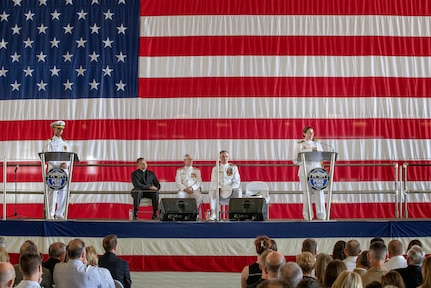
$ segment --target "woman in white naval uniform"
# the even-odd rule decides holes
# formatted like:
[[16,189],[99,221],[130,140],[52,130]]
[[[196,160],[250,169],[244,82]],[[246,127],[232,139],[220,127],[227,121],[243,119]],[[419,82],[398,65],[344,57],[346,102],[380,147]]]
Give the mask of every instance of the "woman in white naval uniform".
[[[64,219],[64,214],[66,206],[67,189],[67,185],[59,190],[55,190],[49,189],[48,194],[48,201],[50,217],[58,219]],[[62,134],[65,127],[65,121],[55,121],[50,125],[53,129],[54,135],[48,142],[44,147],[43,152],[69,152],[69,144],[62,139]],[[48,171],[54,168],[59,168],[63,169],[66,173],[68,175],[69,162],[53,161],[48,161]],[[56,208],[57,202],[58,204]]]
[[[309,219],[309,208],[307,204],[308,194],[307,195],[306,185],[309,185],[307,179],[307,175],[304,175],[304,173],[301,160],[297,162],[298,154],[302,152],[323,151],[322,147],[318,142],[314,141],[314,131],[312,127],[308,126],[303,129],[303,134],[304,140],[298,141],[298,142],[295,148],[294,159],[294,163],[300,165],[298,175],[300,179],[301,185],[303,192],[303,216],[305,220],[312,220],[314,216],[313,215],[313,211],[311,211],[311,219]],[[323,190],[319,191],[315,191],[309,186],[309,190],[314,196],[314,202],[315,202],[317,218],[321,220],[324,220],[326,216],[326,211],[325,207],[324,194]],[[306,161],[306,169],[307,173],[315,168],[322,167],[321,162]]]
[[176,174],[176,185],[178,189],[178,198],[195,198],[198,207],[202,203],[202,199],[201,188],[202,182],[201,173],[200,169],[196,168],[192,166],[193,162],[193,158],[189,153],[184,156],[184,167],[177,169]]
[[[213,167],[212,171],[210,187],[209,194],[210,201],[211,215],[209,220],[214,220],[217,218],[216,214],[216,210],[217,198],[221,190],[230,190],[233,192],[229,198],[242,198],[241,183],[239,171],[237,166],[233,164],[228,163],[229,157],[229,153],[226,151],[222,151],[219,153],[221,162],[219,166],[219,170],[217,172],[217,166]],[[217,178],[219,182],[217,184]]]

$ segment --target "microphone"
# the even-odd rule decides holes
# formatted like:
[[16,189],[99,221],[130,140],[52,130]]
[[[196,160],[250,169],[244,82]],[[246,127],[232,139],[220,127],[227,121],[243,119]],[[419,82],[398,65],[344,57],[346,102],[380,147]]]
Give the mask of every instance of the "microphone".
[[17,164],[15,168],[14,173],[16,173],[19,167],[19,164]]
[[335,152],[335,150],[333,146],[329,144],[322,142],[319,141],[318,143],[320,143],[320,144],[329,148],[330,148],[330,152]]

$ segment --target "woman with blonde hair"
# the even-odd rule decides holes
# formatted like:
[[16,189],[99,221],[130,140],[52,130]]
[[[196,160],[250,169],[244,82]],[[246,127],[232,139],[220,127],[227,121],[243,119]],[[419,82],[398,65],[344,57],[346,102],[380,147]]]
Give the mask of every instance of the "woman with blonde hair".
[[421,270],[423,281],[421,286],[418,287],[421,288],[427,288],[431,287],[431,257],[426,257],[428,258],[425,258],[422,264],[422,270]]
[[354,272],[346,271],[342,271],[339,275],[331,287],[334,288],[363,288],[362,280],[360,275]]
[[0,262],[10,262],[10,257],[8,253],[5,248],[4,248],[0,246]]
[[86,255],[87,265],[96,266],[98,266],[98,256],[96,250],[94,246],[89,246],[85,247],[86,251]]
[[321,285],[323,285],[323,277],[325,273],[326,268],[329,262],[330,262],[333,260],[331,256],[329,254],[323,253],[319,253],[316,258],[315,269],[315,273],[316,277]]
[[315,264],[315,258],[310,252],[306,251],[296,256],[296,262],[303,272],[303,278],[314,278],[311,273],[314,268]]

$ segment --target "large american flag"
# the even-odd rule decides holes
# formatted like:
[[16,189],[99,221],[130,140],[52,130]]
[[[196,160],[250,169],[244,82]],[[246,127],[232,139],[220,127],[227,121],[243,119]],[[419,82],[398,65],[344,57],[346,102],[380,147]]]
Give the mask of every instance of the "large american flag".
[[[271,191],[300,191],[296,167],[282,166],[292,162],[294,147],[302,135],[302,127],[312,125],[321,142],[338,150],[340,164],[430,163],[431,108],[431,7],[428,1],[380,0],[345,1],[338,0],[306,1],[281,0],[263,1],[228,0],[223,1],[173,0],[81,0],[2,0],[0,4],[0,103],[2,108],[0,125],[2,154],[11,160],[37,159],[37,153],[51,135],[49,122],[59,119],[66,121],[65,138],[84,163],[133,163],[138,156],[145,157],[162,182],[163,190],[174,191],[175,167],[162,165],[179,164],[184,153],[192,153],[199,164],[213,165],[221,149],[229,150],[233,162],[239,164],[244,188],[247,182],[261,180],[268,183]],[[336,167],[335,190],[347,192],[334,198],[333,217],[394,217],[394,194],[378,192],[395,190],[393,167]],[[76,167],[72,191],[126,191],[130,189],[130,173],[134,167]],[[73,195],[73,205],[90,216],[127,217],[127,206],[131,205],[130,195]],[[299,193],[273,195],[272,217],[301,217],[302,197]],[[20,168],[18,189],[41,190],[40,171],[36,168]],[[412,189],[429,189],[431,172],[429,168],[411,170]],[[413,216],[429,216],[428,195],[412,195]],[[40,199],[30,195],[18,201],[36,209]],[[211,168],[205,165],[202,169],[204,181],[209,182]],[[357,189],[376,192],[364,195],[348,193]],[[9,182],[14,182],[13,166],[8,171]]]

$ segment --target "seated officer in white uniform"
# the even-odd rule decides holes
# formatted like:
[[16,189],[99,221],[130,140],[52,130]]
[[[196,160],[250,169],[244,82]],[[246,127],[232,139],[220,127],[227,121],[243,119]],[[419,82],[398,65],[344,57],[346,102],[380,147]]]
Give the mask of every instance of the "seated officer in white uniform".
[[[64,214],[66,206],[67,189],[67,185],[60,190],[54,190],[50,189],[48,193],[48,201],[50,217],[58,219],[64,219]],[[50,124],[53,130],[54,136],[48,140],[48,143],[43,147],[43,152],[69,152],[69,147],[68,143],[63,140],[62,136],[65,126],[65,121],[56,121]],[[68,175],[69,162],[54,161],[50,161],[48,164],[48,171],[54,168],[59,168],[63,169],[66,173]]]
[[213,167],[212,171],[210,188],[209,193],[211,213],[210,220],[214,220],[217,218],[216,213],[216,207],[217,199],[221,191],[232,191],[232,194],[227,198],[241,198],[242,196],[240,175],[237,166],[228,162],[229,160],[229,152],[224,150],[219,153],[221,162],[219,166],[219,171],[217,171],[217,166]]
[[201,189],[202,181],[200,169],[193,167],[193,157],[189,154],[184,154],[184,167],[177,169],[176,174],[176,185],[178,189],[178,198],[195,198],[198,206],[202,203],[202,198]]

